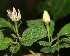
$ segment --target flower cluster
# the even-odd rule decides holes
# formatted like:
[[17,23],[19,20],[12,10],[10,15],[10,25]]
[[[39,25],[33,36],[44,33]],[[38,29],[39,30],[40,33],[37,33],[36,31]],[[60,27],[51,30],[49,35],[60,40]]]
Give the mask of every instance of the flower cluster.
[[8,15],[12,21],[19,21],[21,19],[21,15],[19,10],[19,8],[17,13],[14,7],[13,8],[13,12],[12,12],[9,10],[7,10]]

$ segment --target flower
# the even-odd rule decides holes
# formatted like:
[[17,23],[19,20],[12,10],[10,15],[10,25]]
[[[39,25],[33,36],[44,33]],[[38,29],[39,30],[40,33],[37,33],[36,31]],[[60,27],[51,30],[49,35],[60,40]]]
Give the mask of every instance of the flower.
[[19,10],[19,8],[17,13],[14,7],[13,6],[13,11],[12,13],[9,9],[8,11],[7,9],[8,17],[11,17],[9,18],[13,21],[19,21],[21,19],[21,15]]
[[46,23],[49,23],[50,21],[50,17],[47,11],[44,11],[43,17],[43,21]]

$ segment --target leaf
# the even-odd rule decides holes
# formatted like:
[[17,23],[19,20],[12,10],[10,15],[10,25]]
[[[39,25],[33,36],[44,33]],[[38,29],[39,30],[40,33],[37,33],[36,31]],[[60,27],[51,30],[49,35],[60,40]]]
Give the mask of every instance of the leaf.
[[28,28],[23,32],[21,40],[22,45],[29,46],[30,46],[34,43],[32,42],[36,42],[36,41],[43,38],[47,36],[47,34],[46,30],[44,26],[40,26],[38,27],[32,27]]
[[61,41],[63,43],[62,46],[66,48],[69,48],[70,46],[70,38],[62,38]]
[[57,50],[58,51],[60,49],[66,47],[64,46],[69,47],[65,45],[67,44],[63,45],[65,44],[59,44],[61,45],[56,44],[55,46],[51,47],[47,46],[41,49],[40,51],[46,53],[53,53]]
[[59,44],[57,44],[51,48],[53,48],[53,50],[60,50],[62,48],[69,48],[70,46],[70,44],[62,42],[63,43],[59,42]]
[[39,19],[35,20],[30,20],[25,22],[27,22],[27,26],[30,27],[37,27],[45,25],[44,24],[42,19]]
[[[31,20],[27,21],[28,28],[29,27],[35,27],[44,26],[43,20],[42,19],[38,19],[36,20]],[[50,23],[50,31],[51,35],[53,35],[54,27],[55,24],[53,20],[51,20]]]
[[13,25],[8,21],[3,18],[0,18],[0,28],[7,27],[11,28],[12,30],[13,26]]
[[[38,40],[43,38],[47,36],[47,32],[43,22],[42,19],[37,19],[39,20],[31,20],[27,21],[27,24],[29,28],[28,28],[23,32],[21,40],[21,43],[26,46],[30,46],[34,43],[32,42],[36,42]],[[54,28],[54,23],[51,19],[50,28],[52,29],[50,30],[51,34],[53,34]]]
[[45,46],[50,46],[49,42],[43,41],[39,41],[39,44]]
[[56,50],[51,47],[45,47],[43,48],[39,51],[46,53],[54,53],[55,51]]
[[64,43],[62,44],[60,44],[59,49],[64,48],[69,48],[70,46],[70,44]]
[[52,1],[51,4],[51,11],[53,18],[55,21],[59,19],[68,15],[69,13],[70,15],[70,0],[50,0]]
[[50,23],[50,32],[52,36],[53,34],[55,24],[54,21],[51,20]]
[[58,34],[59,36],[66,35],[70,34],[70,23],[66,24],[63,28],[62,27]]
[[57,44],[51,48],[53,48],[53,50],[58,50],[62,48],[64,48],[62,44]]
[[[60,43],[56,42],[59,44],[54,45],[50,47],[51,46],[47,46],[41,49],[40,51],[46,53],[54,53],[57,49],[57,51],[61,49],[62,48],[69,48],[70,46],[69,41],[70,42],[68,39],[64,38],[63,41],[65,41],[67,43],[65,43],[61,41],[63,43]],[[64,40],[64,39],[65,39],[66,40]],[[68,42],[67,42],[67,41],[68,41]]]
[[8,46],[12,44],[13,40],[9,38],[5,37],[6,38],[0,38],[0,50],[4,50],[4,49],[8,48]]
[[61,42],[66,43],[70,43],[70,38],[63,38],[62,37]]
[[10,52],[15,53],[20,49],[20,45],[11,45],[10,50],[9,48]]
[[43,38],[47,36],[47,32],[45,26],[44,28],[44,24],[42,20],[43,19],[39,19],[37,20],[31,20],[27,21],[27,24],[29,28],[28,28],[23,32],[22,37],[20,42],[23,44],[21,45],[30,46],[34,43],[32,42],[36,42],[36,41]]

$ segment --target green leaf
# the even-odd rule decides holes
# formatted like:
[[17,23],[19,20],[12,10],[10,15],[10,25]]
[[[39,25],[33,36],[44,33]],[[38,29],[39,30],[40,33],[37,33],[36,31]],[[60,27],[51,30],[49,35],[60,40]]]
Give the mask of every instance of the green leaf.
[[3,18],[0,18],[0,28],[7,27],[11,28],[12,30],[13,26],[13,25],[8,21]]
[[[27,24],[29,28],[28,28],[23,32],[21,40],[21,43],[26,46],[30,46],[34,43],[32,42],[35,42],[40,39],[41,39],[47,36],[47,32],[42,19],[37,19],[39,20],[31,20],[27,21]],[[54,28],[54,23],[51,19],[50,26],[50,30],[51,34],[53,34]]]
[[63,48],[66,47],[64,48],[69,48],[70,46],[70,38],[62,38],[61,41],[63,44],[62,43]]
[[70,38],[63,38],[62,37],[61,42],[66,43],[70,43]]
[[70,44],[64,43],[62,44],[62,48],[69,48],[70,46]]
[[23,32],[22,37],[20,42],[23,44],[21,45],[30,46],[34,43],[32,42],[36,42],[36,41],[43,38],[47,36],[47,32],[45,26],[44,28],[44,24],[42,20],[43,19],[39,19],[37,20],[31,20],[27,21],[27,24],[29,28],[28,28]]
[[10,50],[9,48],[10,52],[15,53],[20,49],[20,45],[11,45]]
[[46,53],[54,53],[55,51],[55,49],[51,47],[45,47],[43,48],[39,51]]
[[35,42],[40,39],[46,37],[47,34],[46,29],[40,26],[39,28],[29,28],[24,31],[22,35],[22,40],[24,45],[30,46],[34,43],[32,42]]
[[[69,48],[70,46],[70,44],[68,43],[63,42],[65,41],[60,41],[59,43],[52,47],[54,51],[55,50],[60,50],[62,48]],[[62,43],[61,44],[61,42],[62,42]]]
[[62,44],[60,44],[58,48],[60,49],[63,48],[69,48],[70,46],[70,44],[64,43]]
[[70,23],[68,24],[67,24],[62,28],[61,29],[58,34],[59,36],[66,35],[70,34]]
[[55,24],[54,21],[51,20],[50,23],[50,32],[52,36],[53,34]]
[[70,0],[52,0],[51,5],[51,11],[53,18],[55,21],[59,19],[68,15],[69,13],[70,15]]
[[4,49],[8,48],[8,46],[12,44],[13,40],[9,38],[5,37],[6,38],[0,38],[0,50],[4,50]]
[[[44,26],[43,20],[42,19],[38,19],[36,20],[31,20],[27,21],[28,28],[29,27],[35,27]],[[54,27],[55,24],[53,20],[51,20],[50,23],[50,31],[51,35],[53,35]]]
[[[51,46],[47,46],[41,49],[40,51],[46,53],[54,53],[57,49],[57,51],[61,49],[62,48],[69,48],[70,47],[70,43],[69,45],[70,40],[69,42],[66,41],[68,41],[68,39],[66,40],[67,39],[64,40],[63,38],[63,42],[64,41],[68,43],[62,43],[59,44],[59,43],[50,47]],[[61,42],[62,42],[62,41],[61,40]]]
[[53,48],[53,50],[58,50],[62,48],[64,48],[62,44],[57,44],[51,48]]
[[45,46],[50,46],[49,42],[43,41],[39,41],[39,44]]
[[66,43],[65,45],[63,44],[59,44],[61,45],[56,44],[56,45],[52,47],[53,46],[50,47],[48,46],[41,49],[40,51],[46,53],[54,53],[57,49],[57,51],[62,48],[67,47],[69,47],[69,45],[66,46]]
[[44,24],[42,19],[39,19],[35,20],[30,20],[25,22],[27,22],[27,26],[30,27],[37,27],[45,25]]

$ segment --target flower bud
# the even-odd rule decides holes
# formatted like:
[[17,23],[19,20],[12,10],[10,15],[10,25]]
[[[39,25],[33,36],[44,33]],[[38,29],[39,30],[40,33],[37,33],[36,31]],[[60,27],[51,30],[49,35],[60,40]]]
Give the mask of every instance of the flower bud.
[[43,21],[46,23],[49,23],[50,21],[50,17],[47,11],[44,11],[43,17]]

